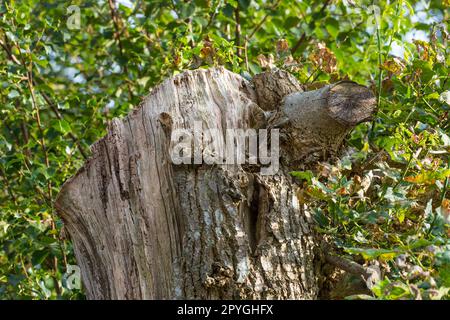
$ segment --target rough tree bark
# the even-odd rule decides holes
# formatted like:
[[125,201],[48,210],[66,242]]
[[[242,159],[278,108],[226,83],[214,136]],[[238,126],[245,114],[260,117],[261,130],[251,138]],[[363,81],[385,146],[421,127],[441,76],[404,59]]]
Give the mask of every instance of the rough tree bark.
[[[375,100],[369,89],[352,82],[342,82],[305,93],[293,76],[278,69],[255,76],[251,82],[222,68],[189,71],[166,81],[154,89],[141,105],[124,118],[112,120],[107,135],[92,146],[92,155],[76,175],[63,185],[55,205],[72,240],[88,299],[169,299],[173,298],[240,299],[313,299],[318,297],[323,279],[322,268],[324,260],[320,245],[321,240],[314,230],[314,222],[309,210],[297,197],[301,186],[289,174],[291,170],[337,155],[347,133],[357,124],[370,118],[375,109]],[[192,129],[195,121],[201,121],[204,129],[215,128],[224,136],[227,128],[278,128],[280,132],[280,170],[274,175],[261,175],[259,165],[173,165],[169,153],[173,129]]]

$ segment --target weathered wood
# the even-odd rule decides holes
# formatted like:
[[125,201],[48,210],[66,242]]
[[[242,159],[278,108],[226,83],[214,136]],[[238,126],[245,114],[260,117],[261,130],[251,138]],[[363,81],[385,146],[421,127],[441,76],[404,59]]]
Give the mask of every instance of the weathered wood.
[[[55,205],[72,240],[88,298],[97,299],[243,298],[248,299],[286,298],[291,299],[314,299],[320,291],[322,255],[310,212],[297,198],[299,187],[288,172],[295,168],[297,157],[304,158],[315,152],[314,146],[305,142],[288,144],[288,138],[294,136],[304,141],[317,124],[324,136],[320,147],[337,150],[345,135],[355,124],[368,118],[375,107],[369,92],[354,84],[338,84],[316,92],[294,93],[301,86],[289,77],[282,93],[272,100],[260,101],[271,92],[264,92],[264,83],[274,83],[268,79],[251,83],[223,68],[190,71],[167,80],[153,90],[140,106],[123,119],[112,121],[107,135],[92,147],[92,156],[74,177],[63,185]],[[203,129],[217,128],[219,135],[226,136],[226,129],[272,128],[279,126],[283,138],[280,157],[284,160],[277,174],[269,176],[260,174],[260,165],[172,164],[169,151],[177,141],[171,141],[171,134],[178,129],[191,129],[200,121]],[[341,92],[350,93],[355,100],[342,99]],[[279,79],[284,79],[279,71],[273,71]],[[267,90],[277,91],[277,86],[268,86]],[[328,98],[324,101],[317,101],[311,97]],[[355,89],[359,95],[353,95]]]

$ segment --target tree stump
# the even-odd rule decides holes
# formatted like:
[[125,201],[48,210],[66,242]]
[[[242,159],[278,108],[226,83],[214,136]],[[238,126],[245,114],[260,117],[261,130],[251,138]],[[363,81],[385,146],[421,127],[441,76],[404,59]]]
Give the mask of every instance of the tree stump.
[[[355,125],[370,118],[376,106],[375,98],[369,89],[348,80],[305,93],[294,77],[281,70],[272,70],[256,76],[252,82],[222,68],[188,71],[167,80],[153,90],[141,105],[124,118],[112,120],[107,135],[92,146],[92,155],[78,173],[63,185],[55,204],[73,243],[75,255],[80,268],[87,299],[313,299],[318,297],[323,277],[321,267],[323,263],[319,236],[314,230],[314,221],[308,207],[299,201],[298,192],[301,186],[288,173],[302,166],[337,155],[345,137]],[[202,130],[211,129],[225,138],[228,129],[278,129],[280,134],[279,169],[274,175],[263,174],[264,164],[213,164],[203,163],[173,164],[171,151],[177,142],[172,139],[174,130],[190,130],[200,123]],[[238,152],[249,154],[246,146]]]

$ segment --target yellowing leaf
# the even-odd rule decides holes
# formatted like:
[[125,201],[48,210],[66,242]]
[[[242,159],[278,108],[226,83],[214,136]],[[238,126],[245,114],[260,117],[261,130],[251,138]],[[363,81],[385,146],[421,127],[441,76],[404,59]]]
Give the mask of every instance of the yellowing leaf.
[[444,217],[445,220],[450,223],[450,200],[448,199],[443,199],[441,206],[441,212]]
[[289,50],[289,46],[287,40],[285,39],[279,39],[276,44],[276,48],[277,52],[282,53],[280,52],[285,52]]
[[447,170],[439,171],[438,172],[432,171],[424,171],[414,176],[409,176],[404,178],[405,181],[416,184],[424,184],[429,185],[433,184],[438,180],[442,180],[450,176],[450,171],[448,168]]
[[390,253],[384,253],[379,256],[380,259],[385,261],[392,260],[397,256],[397,253],[393,252],[388,252]]

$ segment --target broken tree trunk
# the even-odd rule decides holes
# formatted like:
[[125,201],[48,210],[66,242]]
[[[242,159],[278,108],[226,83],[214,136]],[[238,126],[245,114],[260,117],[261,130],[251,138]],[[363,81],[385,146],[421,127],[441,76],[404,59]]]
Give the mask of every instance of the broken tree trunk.
[[[318,297],[322,279],[321,267],[324,260],[320,250],[320,238],[314,231],[314,221],[308,209],[297,197],[300,186],[288,173],[300,166],[337,155],[346,134],[358,123],[368,120],[374,111],[375,99],[368,89],[351,82],[342,82],[304,93],[302,87],[289,73],[276,70],[257,75],[251,83],[241,77],[222,68],[190,71],[178,75],[156,87],[140,106],[123,119],[113,119],[106,136],[93,145],[91,157],[73,178],[63,185],[55,205],[72,240],[88,299],[218,299],[313,299]],[[220,137],[227,137],[227,129],[278,129],[280,134],[279,170],[269,176],[261,163],[245,164],[208,164],[186,156],[182,164],[174,164],[171,153],[178,140],[173,140],[173,133],[198,127],[202,130],[211,129]],[[237,146],[236,152],[249,155],[249,148]]]

